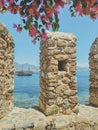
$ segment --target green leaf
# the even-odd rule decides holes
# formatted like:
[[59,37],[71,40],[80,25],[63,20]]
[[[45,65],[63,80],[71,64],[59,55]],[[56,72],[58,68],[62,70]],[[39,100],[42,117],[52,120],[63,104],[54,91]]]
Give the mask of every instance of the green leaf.
[[43,25],[39,25],[39,28],[43,27],[41,26]]
[[55,24],[55,23],[52,23],[52,28],[54,32],[56,27]]
[[44,11],[43,8],[40,8],[39,11],[41,13]]
[[39,39],[38,38],[37,35],[34,39],[35,41]]
[[25,0],[26,3],[28,3],[32,1],[33,0]]
[[57,24],[56,26],[56,30],[57,32],[59,28],[59,24]]
[[37,29],[38,27],[38,22],[36,21],[33,22],[36,24],[34,24]]
[[24,25],[26,22],[24,18],[23,21]]
[[82,5],[82,8],[86,8],[87,7],[87,3],[85,1],[81,1]]
[[35,16],[35,19],[38,20],[38,16]]
[[22,6],[26,3],[23,1],[22,1],[20,2],[20,6]]
[[28,30],[30,29],[26,27],[28,26],[24,26],[25,31],[26,30]]
[[52,28],[55,33],[56,30],[57,32],[59,28],[59,24],[54,22],[52,24]]
[[74,8],[77,4],[79,0],[73,0],[73,6]]
[[45,29],[42,29],[43,34],[45,31]]
[[25,24],[26,27],[24,28],[29,29],[30,24],[33,22],[33,18],[31,17],[29,17],[26,22],[26,26]]
[[50,20],[49,21],[52,23],[53,19],[52,17],[48,19]]
[[14,0],[17,2],[18,2],[18,0]]
[[48,5],[48,6],[51,10],[53,7],[53,5]]
[[42,23],[44,25],[47,23],[43,20]]
[[38,7],[40,5],[41,1],[40,0],[36,0]]
[[58,15],[55,15],[55,20],[57,24],[59,21]]

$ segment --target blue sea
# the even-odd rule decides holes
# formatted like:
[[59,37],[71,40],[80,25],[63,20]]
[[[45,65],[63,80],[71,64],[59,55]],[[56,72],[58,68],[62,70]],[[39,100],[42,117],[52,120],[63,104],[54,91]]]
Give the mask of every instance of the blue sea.
[[[36,106],[38,106],[39,90],[40,92],[39,83],[39,78],[40,74],[39,73],[35,73],[31,76],[15,76],[14,79],[14,102],[15,106],[26,108],[30,108]],[[79,103],[84,104],[88,104],[89,102],[89,72],[79,72],[77,73],[78,87],[78,91]]]

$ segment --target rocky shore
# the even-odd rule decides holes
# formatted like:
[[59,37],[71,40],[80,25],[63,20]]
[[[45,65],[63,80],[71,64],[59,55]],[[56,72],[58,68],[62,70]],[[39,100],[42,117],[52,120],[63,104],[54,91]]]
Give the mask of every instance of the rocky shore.
[[86,105],[79,105],[79,113],[77,115],[73,113],[74,114],[68,115],[58,114],[51,116],[46,116],[42,113],[34,108],[26,109],[15,107],[14,108],[8,115],[0,120],[0,130],[98,130],[98,108],[92,106]]

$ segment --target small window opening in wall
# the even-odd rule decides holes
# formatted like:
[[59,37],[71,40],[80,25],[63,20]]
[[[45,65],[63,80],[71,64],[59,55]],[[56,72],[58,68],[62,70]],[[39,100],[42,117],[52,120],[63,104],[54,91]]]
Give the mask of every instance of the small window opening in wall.
[[65,62],[65,60],[63,61],[58,61],[58,70],[61,71],[65,71],[66,60]]

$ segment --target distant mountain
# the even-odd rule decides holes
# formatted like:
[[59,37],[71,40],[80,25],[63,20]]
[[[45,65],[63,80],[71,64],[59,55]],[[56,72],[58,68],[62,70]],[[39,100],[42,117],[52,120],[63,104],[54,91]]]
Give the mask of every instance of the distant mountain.
[[[27,63],[23,64],[18,64],[20,63],[15,62],[15,71],[19,71],[23,69],[24,71],[29,70],[35,72],[39,72],[40,71],[40,67],[38,66],[32,65]],[[77,72],[84,72],[89,71],[89,68],[87,67],[83,67],[77,66]]]
[[15,71],[20,71],[21,70],[28,71],[29,70],[35,72],[39,72],[40,71],[40,67],[38,66],[32,65],[27,63],[23,64],[18,64],[20,63],[15,62]]
[[83,67],[77,66],[77,72],[88,72],[89,71],[89,67]]

